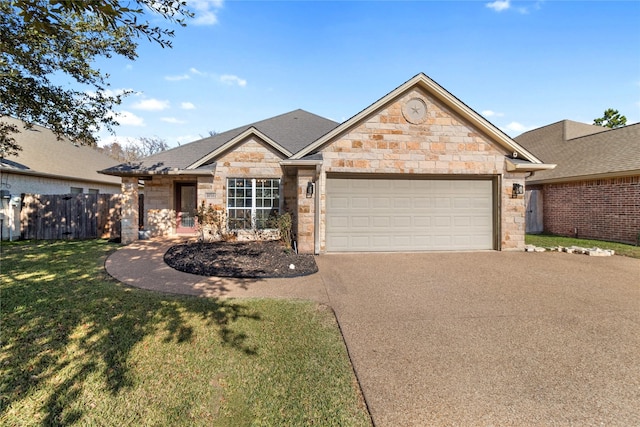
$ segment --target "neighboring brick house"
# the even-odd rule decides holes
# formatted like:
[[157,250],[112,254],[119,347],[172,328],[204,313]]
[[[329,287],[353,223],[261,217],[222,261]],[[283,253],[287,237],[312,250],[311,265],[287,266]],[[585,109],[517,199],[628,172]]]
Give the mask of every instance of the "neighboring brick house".
[[18,155],[3,156],[0,160],[0,185],[1,195],[0,218],[2,222],[2,236],[7,239],[9,235],[19,237],[20,197],[24,193],[45,194],[95,193],[112,194],[119,194],[121,187],[120,179],[99,174],[98,170],[114,165],[116,161],[91,147],[78,145],[65,138],[59,140],[52,131],[44,127],[35,125],[30,129],[25,129],[21,121],[8,117],[2,117],[1,121],[17,125],[20,131],[14,138],[22,148]]
[[499,250],[522,250],[524,246],[524,196],[516,191],[523,188],[525,176],[530,172],[554,167],[545,164],[424,74],[418,74],[342,124],[299,110],[222,133],[152,156],[134,164],[123,164],[101,172],[122,177],[124,195],[122,237],[125,243],[138,238],[137,221],[137,185],[139,178],[145,181],[145,227],[154,237],[194,231],[193,211],[201,202],[227,212],[231,229],[252,229],[264,227],[264,219],[273,211],[289,211],[294,218],[294,233],[299,251],[310,253],[350,251]]
[[636,244],[640,236],[640,123],[612,130],[607,128],[567,120],[563,120],[525,133],[515,138],[518,143],[545,161],[557,164],[556,169],[538,172],[526,179],[526,197],[529,201],[527,211],[527,232],[545,232],[560,235]]

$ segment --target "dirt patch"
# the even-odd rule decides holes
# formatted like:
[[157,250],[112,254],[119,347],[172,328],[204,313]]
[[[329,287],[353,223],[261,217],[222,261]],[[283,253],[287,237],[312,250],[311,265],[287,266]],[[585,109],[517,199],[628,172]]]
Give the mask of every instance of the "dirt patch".
[[189,243],[173,246],[164,254],[164,260],[170,267],[183,272],[205,276],[249,278],[295,277],[312,274],[318,271],[314,256],[309,254],[297,254],[292,250],[288,250],[278,241],[253,241],[251,242],[227,242]]

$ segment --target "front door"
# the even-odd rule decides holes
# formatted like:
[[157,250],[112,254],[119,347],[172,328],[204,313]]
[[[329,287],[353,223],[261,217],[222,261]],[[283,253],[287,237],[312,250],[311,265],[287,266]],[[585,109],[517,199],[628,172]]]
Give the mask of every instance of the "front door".
[[197,220],[195,216],[197,202],[196,183],[179,183],[176,187],[176,193],[177,233],[194,233],[196,230]]

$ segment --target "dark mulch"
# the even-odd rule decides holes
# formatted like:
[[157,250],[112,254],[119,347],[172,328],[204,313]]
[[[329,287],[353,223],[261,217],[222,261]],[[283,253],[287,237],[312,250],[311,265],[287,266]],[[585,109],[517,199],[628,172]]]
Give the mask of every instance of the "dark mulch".
[[[253,241],[249,242],[224,242],[190,243],[182,244],[171,247],[164,255],[165,262],[174,269],[185,272],[205,276],[248,278],[294,277],[312,274],[318,271],[314,256],[309,254],[297,254],[292,250],[288,250],[278,241]],[[294,268],[289,267],[293,264]]]

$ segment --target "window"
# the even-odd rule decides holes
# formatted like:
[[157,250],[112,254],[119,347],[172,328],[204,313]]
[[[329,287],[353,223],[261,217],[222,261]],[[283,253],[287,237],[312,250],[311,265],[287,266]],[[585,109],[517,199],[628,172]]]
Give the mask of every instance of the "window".
[[88,194],[99,194],[99,189],[90,189],[92,188],[88,189]]
[[263,229],[268,227],[268,218],[279,211],[279,207],[280,179],[228,178],[227,189],[228,225],[230,229]]
[[70,189],[70,193],[73,194],[82,194],[83,192],[83,188],[75,187],[71,187]]

